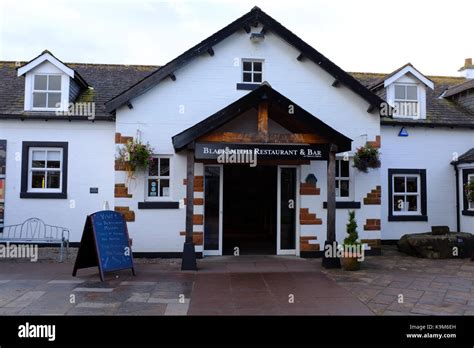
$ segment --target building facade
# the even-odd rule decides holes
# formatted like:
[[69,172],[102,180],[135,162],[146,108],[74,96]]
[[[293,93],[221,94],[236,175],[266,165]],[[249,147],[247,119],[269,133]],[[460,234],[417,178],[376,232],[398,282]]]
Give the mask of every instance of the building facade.
[[[452,231],[474,232],[474,204],[466,193],[467,184],[474,179],[474,86],[471,79],[472,62],[467,61],[460,77],[428,77],[409,63],[389,74],[347,73],[261,10],[256,8],[163,66],[134,66],[64,63],[47,50],[27,63],[3,62],[0,67],[0,216],[0,224],[12,225],[34,216],[48,223],[69,228],[72,242],[80,242],[85,216],[106,207],[124,213],[135,252],[172,256],[181,255],[186,238],[199,255],[246,254],[282,254],[306,257],[319,256],[332,232],[339,243],[345,238],[348,212],[355,209],[361,239],[370,253],[379,253],[381,242],[397,240],[404,234],[430,231],[432,225],[448,225]],[[149,143],[155,153],[147,169],[130,174],[118,155],[130,141]],[[358,148],[367,146],[380,151],[381,166],[364,172],[352,166]],[[256,163],[244,155],[256,153]]]

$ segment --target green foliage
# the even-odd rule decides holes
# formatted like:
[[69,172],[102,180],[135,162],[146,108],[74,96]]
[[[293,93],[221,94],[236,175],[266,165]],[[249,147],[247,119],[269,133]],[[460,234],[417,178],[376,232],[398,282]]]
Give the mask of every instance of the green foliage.
[[368,168],[379,168],[381,164],[380,159],[380,154],[378,149],[369,144],[365,145],[367,146],[363,146],[357,149],[357,151],[353,158],[354,164],[352,166],[366,173],[368,172]]
[[148,143],[144,144],[141,142],[134,139],[128,142],[124,146],[119,148],[117,160],[123,164],[128,174],[129,179],[133,178],[133,175],[136,170],[142,170],[146,169],[149,165],[151,161],[154,150]]
[[344,245],[355,245],[360,244],[358,240],[359,238],[357,230],[357,223],[355,217],[355,211],[349,211],[349,221],[346,225],[346,228],[348,235],[344,240]]
[[472,180],[470,181],[464,185],[464,190],[466,197],[469,202],[474,202],[474,180]]

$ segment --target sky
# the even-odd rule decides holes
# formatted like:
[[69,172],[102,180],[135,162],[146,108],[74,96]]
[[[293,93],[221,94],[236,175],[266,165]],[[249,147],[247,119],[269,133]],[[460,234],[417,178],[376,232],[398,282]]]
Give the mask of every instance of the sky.
[[474,41],[472,37],[472,25],[474,18],[474,0],[443,1],[433,0],[294,0],[290,1],[270,0],[45,0],[0,0],[0,60],[28,61],[47,49],[64,62],[162,65],[249,11],[254,5],[259,7],[346,71],[375,72],[389,73],[409,61],[424,74],[457,76],[465,58],[474,57]]

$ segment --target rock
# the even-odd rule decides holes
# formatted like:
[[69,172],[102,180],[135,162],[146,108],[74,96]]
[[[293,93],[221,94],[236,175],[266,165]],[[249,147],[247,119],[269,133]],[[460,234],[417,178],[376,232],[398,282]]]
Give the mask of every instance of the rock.
[[444,235],[450,233],[450,231],[449,226],[432,226],[431,228],[432,232],[431,231],[432,235]]
[[[444,233],[441,235],[436,235],[430,232],[426,233],[412,234],[406,234],[397,242],[398,250],[407,254],[418,257],[435,259],[456,258],[465,258],[471,256],[473,245],[473,235],[469,233],[453,232]],[[457,256],[455,253],[455,247],[457,247]]]

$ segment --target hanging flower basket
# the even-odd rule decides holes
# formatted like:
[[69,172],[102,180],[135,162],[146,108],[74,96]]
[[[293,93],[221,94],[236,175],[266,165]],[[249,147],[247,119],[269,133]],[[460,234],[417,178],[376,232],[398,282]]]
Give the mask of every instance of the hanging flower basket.
[[381,165],[380,158],[380,154],[378,149],[369,144],[366,145],[359,148],[354,156],[353,161],[354,162],[353,167],[354,167],[367,174],[369,168],[379,168]]
[[119,149],[117,159],[121,164],[127,173],[128,178],[129,180],[134,179],[134,174],[138,171],[147,169],[151,161],[154,151],[152,147],[148,143],[144,144],[141,142],[133,139]]
[[470,181],[464,185],[464,189],[465,195],[468,201],[470,202],[474,202],[474,181]]

